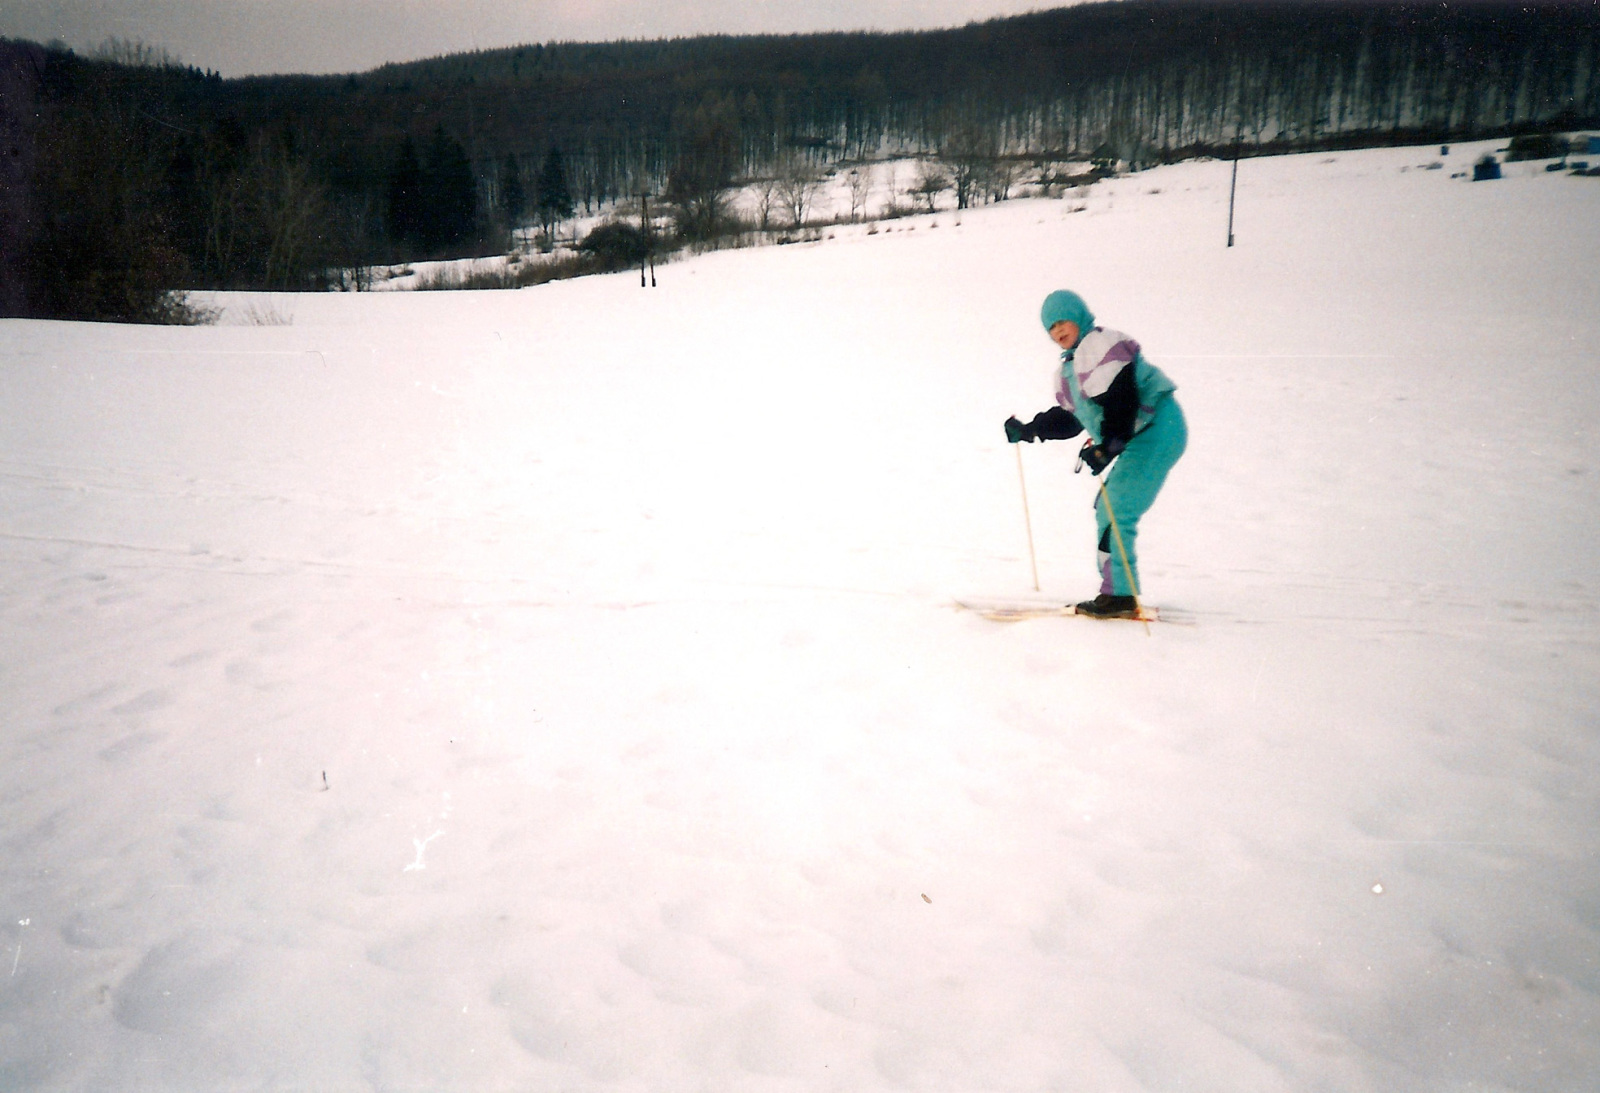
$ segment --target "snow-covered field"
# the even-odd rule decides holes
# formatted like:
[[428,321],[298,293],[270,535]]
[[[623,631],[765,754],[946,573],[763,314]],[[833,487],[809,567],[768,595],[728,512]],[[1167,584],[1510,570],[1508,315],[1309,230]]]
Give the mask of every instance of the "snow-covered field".
[[[1236,247],[1225,249],[1228,163],[1181,164],[1097,185],[1081,201],[1025,201],[841,232],[823,244],[713,254],[661,267],[654,291],[629,273],[514,292],[224,297],[224,326],[165,329],[6,321],[0,334],[0,1089],[13,1090],[849,1091],[1591,1091],[1600,1060],[1600,182],[1513,164],[1503,182],[1470,184],[1427,166],[1436,147],[1246,161],[1240,171]],[[1041,297],[1072,286],[1178,381],[1192,440],[1140,538],[1148,600],[1193,614],[1194,625],[988,620],[951,608],[953,596],[1031,592],[1016,461],[999,423],[1049,405],[1054,351],[1036,322]],[[1092,479],[1073,476],[1072,442],[1022,450],[1044,590],[1065,599],[1093,593]]]

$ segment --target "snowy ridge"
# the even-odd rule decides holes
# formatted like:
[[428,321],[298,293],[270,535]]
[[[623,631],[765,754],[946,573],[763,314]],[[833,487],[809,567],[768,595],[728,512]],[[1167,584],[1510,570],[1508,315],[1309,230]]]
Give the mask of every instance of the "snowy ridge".
[[[1600,698],[1600,184],[1517,164],[1500,183],[1471,184],[1425,169],[1436,147],[1245,161],[1234,249],[1223,248],[1229,164],[1186,163],[1104,183],[1071,202],[1017,201],[809,245],[712,254],[662,267],[653,292],[627,274],[500,292],[218,298],[293,314],[292,325],[165,329],[6,321],[0,339],[0,1087],[9,1090],[608,1090],[1577,1091],[1600,1069],[1600,867],[1594,858]],[[955,591],[1032,594],[1015,459],[1000,421],[1050,404],[1054,354],[1035,317],[1045,291],[1073,286],[1176,380],[1193,438],[1139,539],[1147,598],[1195,612],[1197,626],[994,624],[948,607]],[[1043,593],[1067,602],[1094,592],[1092,487],[1068,443],[1023,448]]]

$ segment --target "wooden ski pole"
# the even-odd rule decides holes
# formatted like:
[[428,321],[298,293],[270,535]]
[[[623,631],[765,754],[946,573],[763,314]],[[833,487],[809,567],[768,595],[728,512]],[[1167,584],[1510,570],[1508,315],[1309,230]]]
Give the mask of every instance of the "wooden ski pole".
[[1104,505],[1133,598],[1137,615],[1144,626],[1147,636],[1151,635],[1148,620],[1143,611],[1139,598],[1139,590],[1131,568],[1117,521],[1103,479],[1099,483],[1102,504]]
[[1013,443],[1016,455],[1024,513],[1034,592],[1040,591],[1040,587],[1031,523],[1020,444]]

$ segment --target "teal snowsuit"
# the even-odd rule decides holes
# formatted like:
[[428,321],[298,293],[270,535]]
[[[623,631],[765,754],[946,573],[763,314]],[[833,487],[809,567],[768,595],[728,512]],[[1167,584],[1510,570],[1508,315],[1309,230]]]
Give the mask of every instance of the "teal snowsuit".
[[1058,406],[1039,415],[1020,431],[1020,439],[1066,439],[1085,431],[1104,456],[1117,458],[1096,498],[1097,541],[1096,566],[1101,578],[1101,593],[1119,596],[1139,595],[1137,544],[1139,522],[1156,498],[1168,474],[1187,446],[1187,424],[1173,393],[1176,385],[1159,369],[1145,360],[1137,342],[1121,332],[1094,327],[1092,314],[1077,294],[1057,291],[1047,298],[1041,317],[1047,330],[1060,321],[1076,322],[1083,335],[1073,349],[1063,353],[1056,394]]

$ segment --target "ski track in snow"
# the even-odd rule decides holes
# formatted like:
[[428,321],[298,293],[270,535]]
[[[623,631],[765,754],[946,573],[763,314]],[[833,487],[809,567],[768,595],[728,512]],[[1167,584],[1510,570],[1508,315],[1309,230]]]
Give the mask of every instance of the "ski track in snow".
[[[1234,249],[1223,249],[1228,164],[1183,164],[1101,184],[1068,202],[1025,201],[838,232],[824,245],[712,254],[663,266],[653,292],[625,274],[508,292],[296,296],[292,326],[164,329],[0,322],[0,935],[13,963],[0,984],[0,1088],[11,1090],[417,1089],[1578,1091],[1600,1073],[1600,873],[1594,853],[1600,664],[1600,185],[1514,164],[1498,185],[1419,170],[1437,149],[1394,149],[1244,162]],[[998,624],[951,608],[954,596],[1030,594],[1015,464],[998,422],[1048,405],[1053,354],[1035,325],[1038,299],[1062,284],[1082,289],[1104,322],[1132,333],[1178,382],[1192,444],[1139,536],[1147,595],[1196,624],[1143,628],[1060,618]],[[1070,444],[1023,449],[1042,584],[1064,601],[1092,592],[1092,482],[1072,475]]]

